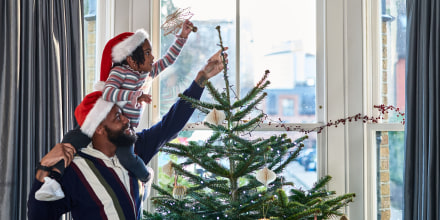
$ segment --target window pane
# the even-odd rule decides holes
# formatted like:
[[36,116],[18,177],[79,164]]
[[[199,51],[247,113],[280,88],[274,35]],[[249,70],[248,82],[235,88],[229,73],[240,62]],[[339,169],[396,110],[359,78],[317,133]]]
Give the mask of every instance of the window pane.
[[[284,122],[297,123],[307,123],[316,122],[315,110],[316,78],[316,0],[305,1],[297,0],[277,0],[269,2],[260,0],[242,0],[240,7],[240,80],[241,96],[245,95],[262,77],[265,70],[270,70],[269,79],[271,83],[267,90],[268,97],[262,107],[265,112],[272,118],[281,118]],[[286,100],[290,100],[290,110],[284,108]]]
[[377,147],[377,194],[378,219],[402,220],[403,200],[403,185],[404,163],[404,132],[396,132],[378,131],[376,133]]
[[294,116],[294,100],[292,99],[284,99],[283,98],[282,103],[283,116]]
[[[406,46],[406,0],[390,0],[388,1],[383,1],[381,19],[381,25],[380,30],[381,34],[380,47],[377,51],[381,51],[381,67],[379,79],[380,94],[379,101],[380,104],[388,105],[392,105],[399,108],[401,112],[405,112],[405,68]],[[400,122],[401,120],[394,111],[389,114],[384,116],[384,122]]]
[[[204,0],[161,0],[161,25],[165,20],[166,16],[172,13],[178,8],[186,8],[190,7],[190,11],[195,15],[190,19],[198,29],[196,33],[191,33],[187,42],[179,56],[176,62],[160,74],[160,115],[163,115],[175,101],[178,94],[184,91],[190,84],[198,72],[204,65],[210,56],[220,49],[219,45],[219,36],[215,27],[220,25],[221,29],[223,44],[228,47],[229,60],[235,60],[235,33],[235,0],[225,0],[213,7],[213,2]],[[161,29],[161,56],[163,56],[174,41],[175,37],[171,35],[163,36],[163,32]],[[231,85],[235,85],[235,62],[229,62],[229,79]],[[217,89],[225,88],[222,76],[218,76],[210,80]],[[195,122],[203,120],[203,118],[198,118],[199,113],[197,111],[189,122]],[[202,100],[211,100],[207,91],[202,95]]]
[[[308,133],[309,138],[304,141],[304,147],[297,158],[286,167],[282,175],[284,176],[287,182],[293,182],[295,188],[310,189],[317,180],[317,151],[316,144],[317,137],[316,133]],[[208,130],[197,130],[193,131],[183,131],[178,135],[180,136],[171,142],[185,144],[191,141],[203,143],[212,135],[212,131]],[[185,161],[185,159],[176,157],[176,156],[160,152],[159,155],[159,172],[162,173],[162,167],[170,160],[180,163]],[[266,139],[273,135],[280,135],[287,132],[281,132],[253,131],[251,139],[262,138]],[[188,170],[201,175],[210,175],[205,173],[203,169],[195,165],[187,166]],[[159,183],[167,185],[172,179],[166,175],[160,174],[159,177]],[[287,134],[290,139],[295,140],[303,136],[303,133],[293,132],[288,132]],[[290,190],[286,190],[286,192],[290,192]]]
[[[172,13],[178,8],[189,8],[195,15],[190,19],[198,28],[197,32],[191,34],[177,61],[160,74],[160,115],[164,114],[175,101],[178,93],[182,92],[190,83],[211,54],[218,50],[219,37],[215,27],[220,24],[223,44],[229,47],[229,80],[234,90],[241,90],[236,94],[242,97],[260,80],[267,68],[271,71],[269,79],[272,83],[266,91],[268,95],[260,108],[272,118],[281,119],[285,122],[316,122],[315,110],[316,52],[316,12],[316,5],[315,0],[308,1],[276,0],[269,4],[265,1],[257,0],[240,0],[240,12],[236,11],[236,0],[227,0],[213,6],[213,1],[199,0],[161,0],[161,24],[165,21],[166,16]],[[292,162],[284,175],[287,180],[295,183],[295,187],[310,188],[317,179],[316,166],[316,134],[309,134],[309,139],[305,141],[306,146],[297,161]],[[181,132],[180,137],[175,140],[185,144],[188,140],[199,141],[204,141],[212,132],[198,130]],[[175,38],[170,35],[164,37],[161,29],[161,57],[165,54]],[[176,156],[159,153],[159,166],[161,167],[171,159],[181,162]],[[219,75],[210,81],[220,90],[225,87],[223,77]],[[275,131],[253,131],[253,137],[284,133]],[[199,122],[204,120],[205,114],[196,111],[189,122]],[[236,73],[236,50],[238,46],[240,51],[239,64],[239,73]],[[304,134],[295,132],[287,132],[291,139],[296,139]],[[201,100],[212,100],[209,92],[205,92]],[[167,177],[160,174],[159,182],[167,183]],[[236,12],[240,17],[239,32],[237,30]],[[188,167],[194,172],[204,173],[196,167]],[[239,86],[235,83],[239,74]],[[241,41],[236,45],[237,35]]]
[[96,50],[96,4],[96,0],[85,0],[83,4],[84,4],[83,11],[84,9],[84,50],[85,80],[85,84],[86,94],[92,92],[95,80],[95,76],[96,68],[95,64]]

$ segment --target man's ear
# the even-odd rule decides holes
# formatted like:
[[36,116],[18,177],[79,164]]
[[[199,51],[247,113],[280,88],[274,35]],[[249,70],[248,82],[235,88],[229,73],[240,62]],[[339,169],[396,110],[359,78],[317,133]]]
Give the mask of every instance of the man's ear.
[[101,135],[105,134],[106,131],[103,125],[102,124],[98,125],[98,126],[95,131],[95,133]]

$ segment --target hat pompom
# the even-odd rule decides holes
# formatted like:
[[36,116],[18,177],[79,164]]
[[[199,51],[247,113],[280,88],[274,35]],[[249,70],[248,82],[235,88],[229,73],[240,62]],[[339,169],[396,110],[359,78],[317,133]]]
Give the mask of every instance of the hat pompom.
[[97,91],[104,91],[105,86],[105,82],[101,81],[99,81],[95,83],[94,86],[94,90]]

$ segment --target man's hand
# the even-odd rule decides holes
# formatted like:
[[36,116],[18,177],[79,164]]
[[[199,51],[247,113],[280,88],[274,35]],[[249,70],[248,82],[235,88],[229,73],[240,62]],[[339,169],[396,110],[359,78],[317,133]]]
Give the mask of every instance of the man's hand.
[[[208,80],[219,73],[224,69],[224,65],[222,61],[223,60],[222,51],[223,50],[219,50],[219,51],[209,58],[207,63],[199,72],[195,80],[198,85],[202,87],[204,87],[205,84],[207,80]],[[225,47],[224,57],[226,65],[228,62],[228,58],[227,60],[228,55],[226,51],[229,47]]]
[[151,95],[147,94],[143,94],[137,98],[137,102],[139,103],[144,102],[148,104],[151,104],[152,100]]
[[[53,166],[61,160],[64,159],[65,165],[66,168],[72,161],[76,152],[75,148],[70,144],[68,143],[58,143],[53,147],[51,151],[50,151],[41,159],[40,164],[47,167],[51,167]],[[36,174],[36,178],[41,182],[43,182],[45,177],[49,175],[49,172],[41,170],[38,170]]]

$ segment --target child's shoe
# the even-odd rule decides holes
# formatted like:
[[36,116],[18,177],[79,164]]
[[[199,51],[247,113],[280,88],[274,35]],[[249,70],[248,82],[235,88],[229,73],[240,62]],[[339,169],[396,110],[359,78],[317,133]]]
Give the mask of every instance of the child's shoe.
[[49,177],[44,177],[44,183],[40,188],[35,194],[35,198],[40,201],[53,201],[61,199],[65,197],[64,193],[59,183],[55,180]]

